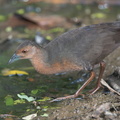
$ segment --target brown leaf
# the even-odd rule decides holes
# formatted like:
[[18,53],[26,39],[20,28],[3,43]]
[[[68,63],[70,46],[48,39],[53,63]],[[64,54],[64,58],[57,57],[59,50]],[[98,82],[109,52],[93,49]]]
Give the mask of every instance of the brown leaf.
[[33,82],[36,80],[32,78],[27,78],[28,81]]
[[23,26],[27,27],[31,29],[38,28],[44,29],[48,29],[56,27],[62,27],[64,26],[66,28],[70,28],[72,24],[73,23],[68,22],[64,17],[56,15],[41,15],[34,13],[30,13],[22,15],[21,14],[15,13],[14,15],[10,17],[8,21],[4,23],[3,24],[4,28],[6,26],[16,27],[17,26]]

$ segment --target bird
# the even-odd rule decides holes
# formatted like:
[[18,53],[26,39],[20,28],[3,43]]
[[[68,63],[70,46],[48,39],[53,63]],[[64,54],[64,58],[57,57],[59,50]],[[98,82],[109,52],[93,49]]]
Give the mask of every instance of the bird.
[[100,82],[103,76],[104,71],[106,65],[103,59],[120,46],[120,22],[116,22],[103,23],[95,24],[83,27],[76,28],[68,31],[57,37],[46,45],[47,46],[40,46],[34,42],[30,41],[29,40],[25,41],[18,46],[15,52],[9,61],[9,63],[11,63],[17,60],[22,59],[29,59],[37,72],[44,74],[53,74],[57,73],[75,71],[79,71],[83,70],[90,73],[90,77],[88,79],[77,91],[77,92],[72,95],[65,96],[63,97],[59,97],[55,99],[52,100],[52,102],[66,99],[71,98],[76,98],[80,95],[81,95],[83,90],[95,77],[96,76],[94,68],[96,64],[100,64],[100,69],[96,85],[93,90],[90,91],[90,95],[94,94],[97,90],[98,91],[101,86]]

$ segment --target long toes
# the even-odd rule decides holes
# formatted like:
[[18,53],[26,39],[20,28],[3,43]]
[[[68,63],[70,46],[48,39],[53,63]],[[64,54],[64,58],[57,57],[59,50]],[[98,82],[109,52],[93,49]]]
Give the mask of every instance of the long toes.
[[95,89],[96,88],[93,89],[88,91],[90,95]]
[[61,97],[54,99],[51,101],[50,102],[60,101],[66,99],[75,98],[75,95],[68,95],[70,96]]
[[98,87],[94,88],[94,89],[89,91],[89,95],[92,95],[100,89],[100,87]]
[[84,94],[80,94],[79,95],[73,94],[75,95],[71,95],[64,97],[60,97],[52,100],[49,102],[54,102],[58,101],[56,102],[67,99],[72,99],[76,98],[80,95],[82,96],[83,99],[85,96]]
[[62,99],[59,98],[57,98],[50,101],[51,102],[58,102],[63,100],[65,99],[60,98]]

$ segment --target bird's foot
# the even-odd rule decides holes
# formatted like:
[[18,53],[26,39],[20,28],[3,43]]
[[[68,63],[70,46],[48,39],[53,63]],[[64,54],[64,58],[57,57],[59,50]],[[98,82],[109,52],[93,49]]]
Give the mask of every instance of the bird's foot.
[[101,84],[100,86],[98,86],[93,89],[89,91],[89,94],[92,95],[96,92],[101,88]]
[[62,100],[74,98],[78,97],[80,95],[83,97],[84,97],[84,94],[79,94],[79,95],[75,94],[73,95],[66,96],[64,97],[60,97],[52,100],[49,102],[61,101]]

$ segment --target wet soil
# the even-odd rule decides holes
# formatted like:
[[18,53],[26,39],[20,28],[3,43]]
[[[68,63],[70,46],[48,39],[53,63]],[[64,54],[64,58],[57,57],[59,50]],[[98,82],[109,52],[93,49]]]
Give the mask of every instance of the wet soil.
[[[96,120],[119,120],[120,118],[120,106],[119,101],[120,103],[120,98],[116,95],[112,94],[108,94],[106,95],[101,92],[98,93],[92,96],[87,96],[86,98],[82,99],[72,99],[66,100],[59,102],[56,103],[59,108],[53,111],[50,111],[49,116],[49,120],[93,120],[91,119]],[[35,120],[42,120],[47,120],[47,119],[40,117],[36,117],[38,118],[32,119]],[[102,109],[98,110],[101,105]],[[107,107],[105,106],[106,104],[107,106]],[[108,112],[109,114],[106,113]]]

